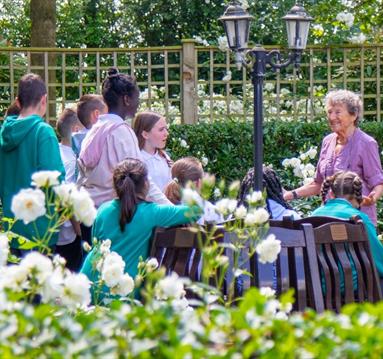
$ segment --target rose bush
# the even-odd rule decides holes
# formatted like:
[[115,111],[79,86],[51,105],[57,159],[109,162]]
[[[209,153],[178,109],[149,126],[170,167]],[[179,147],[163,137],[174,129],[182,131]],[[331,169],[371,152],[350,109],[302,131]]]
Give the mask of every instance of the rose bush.
[[[28,254],[17,264],[6,265],[9,232],[0,233],[0,354],[1,358],[16,357],[64,358],[87,357],[97,358],[200,357],[248,358],[253,357],[365,357],[370,355],[373,346],[373,353],[379,358],[383,353],[382,331],[383,323],[383,305],[353,305],[342,308],[342,314],[326,313],[318,315],[309,310],[304,313],[291,313],[292,292],[288,292],[278,300],[271,288],[251,289],[232,306],[222,298],[217,290],[208,286],[197,285],[173,273],[167,276],[154,257],[139,263],[137,277],[133,279],[124,273],[125,263],[118,254],[110,251],[111,241],[93,242],[98,254],[95,268],[101,274],[99,283],[91,283],[84,275],[72,273],[65,269],[63,259],[57,256],[52,258],[35,251]],[[264,261],[274,261],[280,249],[280,241],[271,235],[263,241],[259,240],[267,229],[268,216],[263,211],[264,200],[261,193],[249,194],[250,208],[236,208],[235,196],[239,186],[236,182],[229,189],[230,197],[221,199],[221,209],[230,220],[226,226],[237,234],[238,239],[230,245],[236,250],[242,246],[244,238],[253,238],[253,248]],[[203,249],[204,261],[204,277],[209,278],[214,271],[227,268],[228,258],[222,254],[222,249],[209,240]],[[71,200],[75,189],[57,185],[55,192],[61,194],[53,200],[58,207],[66,203],[65,217],[73,214],[76,202]],[[106,285],[110,294],[107,301],[99,302],[94,298],[91,306],[91,293]],[[203,186],[206,197],[214,191],[215,182],[210,176]],[[185,298],[186,289],[198,292],[198,300],[190,302]],[[133,298],[134,288],[139,289],[144,300],[142,304]],[[196,196],[190,188],[185,197],[195,204]],[[234,266],[235,276],[244,274],[239,267]],[[254,218],[245,223],[251,213]],[[221,183],[217,188],[224,190]]]

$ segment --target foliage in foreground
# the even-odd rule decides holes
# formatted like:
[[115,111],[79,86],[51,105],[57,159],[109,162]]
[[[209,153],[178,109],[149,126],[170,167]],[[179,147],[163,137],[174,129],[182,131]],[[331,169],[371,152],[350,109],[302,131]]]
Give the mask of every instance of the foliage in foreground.
[[[218,271],[227,268],[228,258],[223,255],[222,248],[215,246],[208,239],[202,247],[204,261],[202,277],[206,284],[193,283],[173,273],[167,277],[163,269],[156,270],[158,262],[153,258],[139,264],[139,273],[136,278],[127,280],[124,270],[125,264],[118,254],[110,250],[110,239],[95,244],[94,250],[99,250],[95,267],[101,274],[99,282],[90,283],[84,275],[71,273],[65,269],[63,260],[56,256],[52,260],[39,252],[28,253],[18,264],[7,265],[9,232],[2,232],[0,238],[0,357],[5,358],[153,358],[273,358],[277,357],[294,358],[351,358],[379,357],[383,356],[383,303],[345,306],[340,315],[332,313],[317,314],[310,310],[303,313],[291,313],[292,291],[276,300],[272,288],[250,289],[233,304],[230,295],[226,299],[217,290],[207,285]],[[280,250],[280,242],[274,238],[260,239],[267,227],[268,213],[262,208],[264,201],[261,192],[255,192],[247,197],[251,208],[237,207],[235,199],[238,182],[229,187],[229,198],[222,198],[215,206],[226,217],[236,218],[228,224],[239,238],[229,245],[234,251],[234,276],[239,269],[235,254],[249,238],[261,261],[274,262]],[[91,203],[87,204],[89,216],[80,217],[78,197],[87,198],[85,194],[57,182],[58,173],[46,171],[34,174],[34,188],[28,198],[17,195],[13,198],[19,205],[14,207],[15,220],[32,221],[43,215],[44,200],[36,201],[53,187],[58,197],[53,203],[64,208],[57,223],[74,214],[78,219],[91,221],[94,216]],[[102,302],[95,301],[90,305],[91,297],[90,286],[100,289],[105,284],[112,295]],[[188,187],[183,194],[185,202],[194,203],[204,200]],[[203,197],[208,197],[215,181],[210,177],[205,180],[201,193]],[[197,294],[196,300],[186,299],[186,291]],[[134,285],[140,292],[142,301],[135,300]],[[43,241],[34,248],[44,253],[45,247]],[[48,207],[52,199],[46,198]],[[115,300],[114,294],[121,295]]]
[[273,299],[268,299],[256,289],[249,290],[238,306],[227,308],[220,305],[203,303],[193,309],[180,307],[169,301],[160,303],[155,301],[147,303],[143,306],[117,302],[112,303],[109,308],[91,308],[71,314],[57,306],[45,304],[35,306],[25,303],[8,303],[2,299],[0,317],[0,353],[2,358],[13,357],[71,358],[75,357],[182,358],[189,357],[198,358],[202,357],[247,358],[257,356],[267,358],[283,357],[288,358],[349,358],[381,357],[383,353],[383,304],[350,305],[343,308],[342,314],[326,313],[318,315],[311,311],[287,315],[289,307]]

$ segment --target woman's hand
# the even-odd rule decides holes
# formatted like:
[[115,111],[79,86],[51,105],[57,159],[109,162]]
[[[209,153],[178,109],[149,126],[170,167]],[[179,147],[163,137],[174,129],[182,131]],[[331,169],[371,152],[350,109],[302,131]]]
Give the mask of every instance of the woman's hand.
[[376,195],[375,191],[373,191],[367,196],[363,196],[363,202],[362,200],[361,206],[370,206],[375,204],[377,200],[376,201],[375,193]]
[[285,201],[289,201],[293,200],[294,197],[292,191],[286,191],[283,193],[283,197]]

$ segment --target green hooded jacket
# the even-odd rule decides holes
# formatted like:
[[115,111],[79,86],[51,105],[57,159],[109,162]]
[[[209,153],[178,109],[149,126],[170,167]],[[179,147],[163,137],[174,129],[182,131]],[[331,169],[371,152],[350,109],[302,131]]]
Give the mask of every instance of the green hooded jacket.
[[[22,119],[17,119],[17,116],[10,116],[6,118],[0,129],[0,197],[3,208],[3,216],[10,218],[15,217],[11,211],[11,205],[12,197],[22,189],[31,187],[31,177],[34,172],[45,170],[59,170],[62,174],[61,179],[65,178],[65,170],[60,155],[57,137],[52,127],[48,124],[38,115],[32,115]],[[48,219],[45,217],[40,217],[35,221],[36,229],[33,223],[26,225],[21,221],[17,221],[13,227],[12,231],[32,240],[43,236],[48,228]],[[50,241],[50,245],[54,245],[59,237],[57,232]],[[17,248],[17,243],[13,241],[10,245]]]

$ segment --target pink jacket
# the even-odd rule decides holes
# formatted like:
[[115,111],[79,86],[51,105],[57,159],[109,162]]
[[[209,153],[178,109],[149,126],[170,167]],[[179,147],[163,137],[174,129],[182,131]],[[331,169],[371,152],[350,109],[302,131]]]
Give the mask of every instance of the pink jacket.
[[[77,184],[85,188],[90,194],[97,208],[103,203],[116,197],[113,185],[112,177],[113,171],[117,164],[128,157],[135,158],[142,160],[136,136],[131,127],[118,116],[113,114],[102,115],[86,136],[82,144],[80,154],[78,161],[79,173]],[[169,203],[160,190],[151,183],[149,194],[150,199],[158,203]]]

